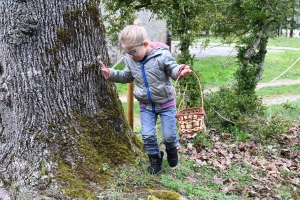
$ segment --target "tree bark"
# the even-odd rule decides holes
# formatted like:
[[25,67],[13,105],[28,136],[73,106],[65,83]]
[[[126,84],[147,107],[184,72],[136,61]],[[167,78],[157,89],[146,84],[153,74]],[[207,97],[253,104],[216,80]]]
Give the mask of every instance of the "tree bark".
[[137,155],[142,155],[142,146],[132,132],[125,118],[121,103],[116,92],[115,85],[105,80],[102,75],[98,65],[95,61],[97,57],[108,64],[109,60],[105,40],[105,29],[101,19],[99,5],[100,1],[93,1],[77,0],[73,1],[43,0],[6,0],[0,2],[0,149],[0,190],[3,195],[7,195],[11,198],[50,199],[65,199],[72,198],[87,199],[101,192],[97,189],[92,189],[88,186],[92,183],[98,186],[104,183],[104,175],[108,176],[106,171],[101,169],[101,165],[115,166],[124,162],[132,162]]

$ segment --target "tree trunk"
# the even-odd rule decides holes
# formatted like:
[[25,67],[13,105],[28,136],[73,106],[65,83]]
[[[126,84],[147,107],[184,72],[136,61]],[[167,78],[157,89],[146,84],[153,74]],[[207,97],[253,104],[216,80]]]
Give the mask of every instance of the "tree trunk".
[[277,37],[280,38],[282,35],[282,26],[280,22],[278,25],[277,33]]
[[289,37],[292,38],[293,38],[294,30],[293,26],[292,25],[289,33]]
[[105,32],[101,17],[99,6],[100,1],[92,1],[78,0],[74,1],[40,0],[6,0],[0,2],[0,131],[0,192],[2,196],[9,196],[13,199],[27,198],[32,199],[67,199],[71,198],[87,199],[95,196],[101,192],[97,187],[109,180],[109,173],[101,167],[107,165],[112,167],[121,163],[134,161],[135,157],[142,154],[142,145],[132,132],[125,118],[121,103],[116,92],[115,85],[104,79],[95,60],[98,56],[105,64],[109,62],[105,39]]

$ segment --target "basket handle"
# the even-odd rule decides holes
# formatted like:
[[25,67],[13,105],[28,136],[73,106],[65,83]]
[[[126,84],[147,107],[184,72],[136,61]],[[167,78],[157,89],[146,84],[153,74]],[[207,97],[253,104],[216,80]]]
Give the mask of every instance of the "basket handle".
[[[192,68],[192,73],[196,78],[200,89],[200,93],[202,106],[204,109],[204,102],[202,89],[199,78],[198,77],[194,70]],[[180,77],[180,73],[174,84],[174,88],[175,100],[176,98],[176,86],[181,76]],[[175,104],[175,109],[176,107],[176,102]]]

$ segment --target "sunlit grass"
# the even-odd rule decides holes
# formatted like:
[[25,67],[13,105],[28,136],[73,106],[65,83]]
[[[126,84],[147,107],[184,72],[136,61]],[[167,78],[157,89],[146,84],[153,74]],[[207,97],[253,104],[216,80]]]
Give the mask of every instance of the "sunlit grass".
[[297,119],[300,114],[300,99],[299,101],[289,102],[279,105],[269,105],[266,109],[265,113],[266,117],[269,117],[276,114],[277,115],[279,113],[287,119],[296,122],[294,123],[299,123],[298,119]]
[[297,85],[293,85],[275,86],[262,88],[258,90],[256,90],[256,94],[260,97],[265,97],[278,96],[282,96],[294,94],[300,94],[300,84],[295,84]]
[[[204,83],[206,87],[215,86],[222,86],[234,83],[234,74],[237,68],[238,68],[237,59],[233,57],[226,57],[218,56],[216,57],[208,57],[201,59],[196,59],[194,65],[194,69],[201,74],[201,79],[202,83]],[[292,51],[288,51],[280,52],[271,52],[267,54],[264,64],[264,71],[260,82],[268,82],[274,79],[280,75],[284,72],[293,64],[295,65],[291,68],[278,79],[298,79],[300,76],[300,61],[294,64],[294,62],[298,59],[300,55],[300,51]]]
[[232,84],[234,80],[233,74],[234,74],[237,68],[236,62],[236,58],[232,57],[226,57],[219,56],[215,57],[208,57],[201,59],[195,59],[194,66],[193,65],[194,70],[200,73],[200,79],[202,83],[201,83],[205,88],[225,85]]
[[[262,77],[262,78],[260,82],[266,82],[270,81],[274,79],[278,76],[285,72],[280,78],[279,80],[282,79],[299,79],[300,75],[300,61],[296,62],[295,64],[296,60],[300,57],[300,51],[295,51],[287,50],[283,52],[271,52],[267,53],[266,58],[264,65],[265,72],[264,70]],[[285,71],[291,66],[293,67],[288,70],[289,71]]]

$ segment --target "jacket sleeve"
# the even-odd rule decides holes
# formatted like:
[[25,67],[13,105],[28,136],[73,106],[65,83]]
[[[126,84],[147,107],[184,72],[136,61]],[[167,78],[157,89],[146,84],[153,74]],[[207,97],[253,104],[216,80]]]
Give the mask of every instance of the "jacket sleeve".
[[122,70],[117,70],[110,68],[110,75],[108,79],[109,80],[114,82],[123,83],[129,83],[133,81],[134,79],[134,78],[131,73],[131,72],[127,66]]
[[167,76],[171,77],[174,81],[175,80],[178,78],[179,74],[179,69],[185,64],[177,64],[176,60],[174,58],[171,53],[167,50],[165,51],[164,52],[164,71],[166,72]]

